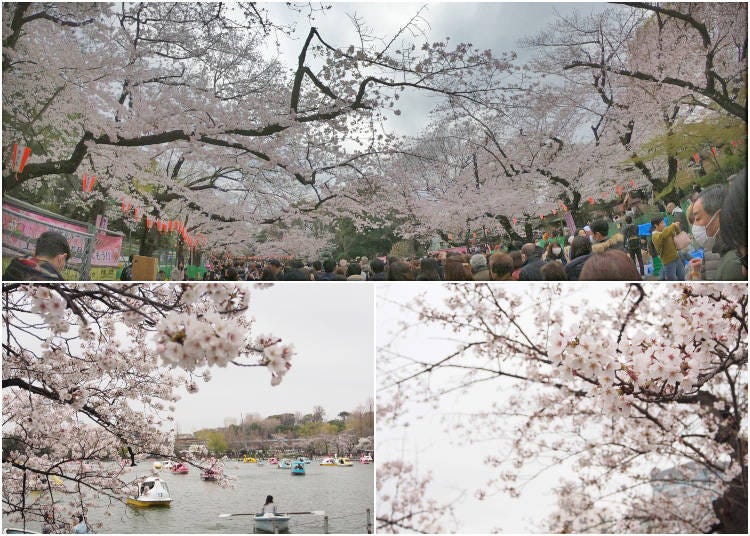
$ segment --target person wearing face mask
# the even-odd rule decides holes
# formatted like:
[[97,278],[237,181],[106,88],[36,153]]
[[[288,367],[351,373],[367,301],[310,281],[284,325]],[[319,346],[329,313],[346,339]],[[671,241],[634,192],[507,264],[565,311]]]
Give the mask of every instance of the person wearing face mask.
[[744,280],[739,259],[734,251],[724,243],[718,235],[721,221],[722,204],[725,196],[725,188],[721,185],[715,185],[702,191],[694,202],[691,210],[694,221],[692,231],[695,243],[704,249],[704,254],[701,272],[701,278],[705,280],[729,280],[733,281]]
[[550,241],[547,246],[544,256],[544,260],[548,263],[556,260],[560,261],[563,265],[567,264],[567,260],[564,256],[562,246],[556,241]]
[[722,206],[722,222],[719,233],[723,243],[735,251],[740,264],[740,272],[744,281],[748,276],[747,264],[748,254],[748,243],[747,218],[748,214],[747,187],[747,168],[743,168],[729,187]]
[[3,274],[3,281],[63,281],[62,271],[64,270],[67,259],[72,255],[67,239],[61,234],[53,231],[48,231],[37,237],[34,256],[13,259]]

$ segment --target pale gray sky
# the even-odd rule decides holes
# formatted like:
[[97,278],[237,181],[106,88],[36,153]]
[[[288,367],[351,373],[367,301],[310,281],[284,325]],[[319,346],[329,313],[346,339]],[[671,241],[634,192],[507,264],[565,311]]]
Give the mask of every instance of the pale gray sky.
[[290,282],[251,292],[250,313],[256,320],[253,335],[270,333],[281,337],[285,343],[293,343],[297,354],[292,361],[292,367],[279,386],[271,387],[269,372],[264,368],[211,368],[213,377],[209,383],[199,382],[200,391],[192,395],[184,394],[176,406],[176,419],[181,433],[194,431],[201,428],[223,426],[225,416],[239,419],[241,413],[259,413],[263,416],[287,412],[311,413],[314,406],[319,405],[326,409],[326,418],[335,418],[340,411],[349,411],[373,398],[374,367],[373,348],[373,286],[355,282],[350,283],[316,284]]
[[[481,502],[475,496],[475,492],[496,475],[483,461],[488,454],[501,457],[509,451],[511,438],[500,434],[489,439],[483,437],[480,429],[475,437],[482,440],[468,445],[460,434],[449,432],[443,418],[462,419],[462,415],[484,411],[492,401],[501,401],[509,396],[513,385],[508,381],[491,381],[473,385],[468,393],[457,391],[441,398],[434,405],[409,402],[403,417],[409,422],[407,428],[387,429],[379,427],[376,432],[378,460],[403,459],[415,465],[423,477],[429,470],[434,475],[426,496],[454,506],[458,533],[487,533],[496,527],[507,533],[528,533],[540,530],[538,523],[556,508],[556,497],[551,490],[568,469],[564,466],[550,468],[522,488],[520,498],[514,499],[504,494],[490,495]],[[424,283],[380,284],[377,291],[376,347],[388,345],[391,350],[405,356],[434,361],[454,351],[461,337],[446,329],[430,324],[419,325],[413,313],[405,312],[394,303],[410,303],[417,294],[425,293],[430,303],[436,305],[443,303],[448,294],[445,284]],[[616,283],[566,283],[577,295],[587,298],[592,306],[602,306],[608,302],[608,290]],[[452,371],[442,371],[443,375],[436,373],[430,374],[430,384],[435,388],[450,382]],[[524,466],[523,475],[530,476],[544,467],[538,459]],[[503,286],[507,292],[525,293],[530,284],[516,283]],[[533,318],[532,311],[519,311],[519,323],[523,326]],[[410,322],[418,327],[407,332],[400,332],[400,322]],[[385,393],[377,391],[378,398]]]
[[[424,42],[437,42],[449,37],[452,44],[470,43],[480,50],[490,49],[498,56],[505,52],[516,51],[521,60],[530,58],[530,52],[517,46],[520,39],[542,31],[559,14],[566,15],[576,10],[583,13],[604,10],[608,4],[596,2],[397,2],[331,2],[331,8],[310,21],[303,17],[293,17],[284,4],[266,5],[276,20],[297,21],[295,40],[286,39],[281,42],[284,61],[291,68],[295,66],[300,49],[311,25],[316,26],[329,44],[342,48],[358,43],[358,37],[348,15],[360,17],[375,35],[389,38],[402,27],[424,6],[418,26],[425,35],[408,36],[419,47]],[[429,95],[423,92],[406,92],[399,101],[400,116],[391,116],[388,120],[389,127],[402,134],[416,135],[429,121],[428,113],[438,102],[439,97]]]

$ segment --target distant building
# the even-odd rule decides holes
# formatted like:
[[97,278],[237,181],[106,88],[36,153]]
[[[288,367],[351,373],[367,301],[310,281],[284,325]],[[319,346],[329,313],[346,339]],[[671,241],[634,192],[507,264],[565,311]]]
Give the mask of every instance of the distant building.
[[664,494],[666,497],[686,497],[697,494],[716,484],[716,479],[703,465],[692,462],[664,470],[659,470],[655,467],[651,472],[651,486],[654,492],[655,499]]
[[191,451],[191,446],[193,451],[206,449],[204,450],[208,451],[206,441],[196,437],[192,434],[178,434],[175,439],[174,451],[177,455]]

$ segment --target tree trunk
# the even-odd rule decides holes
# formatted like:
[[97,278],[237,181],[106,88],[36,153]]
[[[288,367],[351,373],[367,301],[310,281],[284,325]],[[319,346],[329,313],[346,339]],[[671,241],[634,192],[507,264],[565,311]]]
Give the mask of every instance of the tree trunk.
[[720,522],[712,527],[712,532],[718,533],[741,534],[748,534],[748,504],[747,481],[748,475],[746,467],[744,472],[736,476],[729,485],[722,496],[713,501],[713,509]]
[[511,224],[509,219],[505,216],[501,215],[497,215],[495,218],[509,236],[512,242],[523,242],[524,238],[514,230]]
[[533,242],[533,231],[532,226],[530,222],[526,222],[524,225],[524,229],[526,236],[525,238],[526,242]]
[[[673,155],[669,155],[667,160],[668,164],[668,171],[667,184],[672,184],[676,179],[678,167],[678,161]],[[672,201],[679,204],[679,196],[677,193],[677,185],[675,184],[673,189],[670,193],[668,197],[667,201]]]
[[159,243],[159,236],[155,224],[151,229],[147,229],[145,224],[140,238],[139,255],[152,257],[154,255]]
[[177,247],[176,251],[177,265],[181,263],[185,264],[184,242],[181,236],[177,238]]

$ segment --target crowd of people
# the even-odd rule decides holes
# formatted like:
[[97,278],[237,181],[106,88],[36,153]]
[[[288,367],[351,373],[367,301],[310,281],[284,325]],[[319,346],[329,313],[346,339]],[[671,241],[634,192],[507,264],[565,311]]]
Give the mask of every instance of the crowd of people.
[[[211,281],[505,281],[577,280],[634,281],[645,279],[680,280],[736,281],[747,280],[747,170],[743,169],[726,185],[715,185],[703,190],[696,188],[685,211],[678,204],[670,203],[650,221],[650,234],[641,233],[631,213],[613,223],[605,219],[596,219],[572,235],[561,229],[537,242],[511,243],[494,251],[475,251],[471,254],[440,251],[422,258],[412,257],[381,256],[307,262],[299,259],[281,260],[272,258],[251,262],[213,258],[202,278]],[[38,238],[34,256],[14,259],[3,274],[4,280],[63,280],[61,273],[71,252],[64,236],[49,231]],[[172,268],[169,280],[176,281],[189,279],[183,262]],[[122,271],[121,279],[130,281],[133,257]],[[166,272],[160,270],[158,280],[167,280]]]
[[[612,225],[605,219],[596,219],[569,237],[561,230],[536,242],[507,244],[504,248],[470,254],[441,251],[422,258],[389,256],[304,262],[300,260],[282,261],[275,259],[253,262],[214,261],[212,270],[205,273],[204,280],[292,281],[503,281],[578,280],[634,281],[646,279],[675,281],[682,280],[737,281],[747,279],[747,176],[745,170],[727,185],[716,185],[705,189],[695,188],[685,212],[678,204],[670,203],[649,222],[650,234],[643,236],[630,213]],[[656,259],[662,264],[659,271]]]

